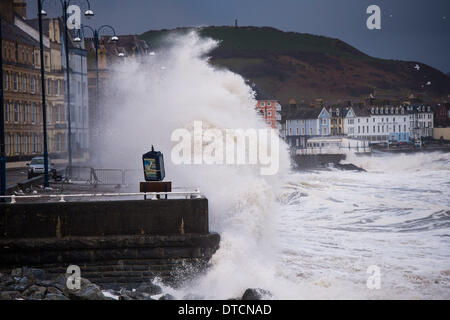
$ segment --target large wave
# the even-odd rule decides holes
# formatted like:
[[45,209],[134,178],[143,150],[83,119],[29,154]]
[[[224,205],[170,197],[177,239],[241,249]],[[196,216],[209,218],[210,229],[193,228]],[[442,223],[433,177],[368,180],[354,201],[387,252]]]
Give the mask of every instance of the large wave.
[[240,296],[247,287],[263,287],[269,289],[276,282],[273,267],[273,246],[274,218],[279,210],[276,200],[277,191],[281,183],[280,177],[289,170],[289,158],[286,146],[281,144],[279,175],[262,177],[256,165],[175,165],[170,159],[170,152],[174,144],[170,141],[171,133],[177,128],[185,128],[191,131],[194,121],[201,121],[209,127],[225,129],[267,128],[265,123],[255,110],[256,103],[253,91],[242,77],[230,71],[215,68],[209,63],[207,54],[219,44],[215,40],[200,37],[193,31],[182,35],[176,34],[169,37],[164,48],[157,50],[156,54],[134,61],[128,61],[116,67],[109,90],[111,97],[105,105],[105,125],[99,151],[106,166],[135,168],[141,169],[140,156],[153,145],[165,154],[166,177],[177,187],[199,187],[209,200],[210,229],[221,234],[220,248],[211,261],[212,266],[207,274],[174,293],[178,298],[187,292],[207,298],[227,298]]

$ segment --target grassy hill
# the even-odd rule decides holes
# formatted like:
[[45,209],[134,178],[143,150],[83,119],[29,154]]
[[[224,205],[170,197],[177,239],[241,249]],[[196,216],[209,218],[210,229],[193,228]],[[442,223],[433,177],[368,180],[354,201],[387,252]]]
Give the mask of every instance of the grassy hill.
[[[213,64],[230,69],[253,81],[262,92],[285,103],[291,98],[308,101],[319,97],[330,102],[341,100],[355,100],[368,95],[373,92],[388,92],[403,95],[420,92],[431,97],[447,96],[450,92],[450,77],[438,70],[418,62],[410,62],[373,58],[340,40],[316,35],[281,31],[270,27],[205,27],[198,30],[202,36],[221,40],[220,46],[211,53]],[[171,32],[185,33],[189,28],[179,28],[174,30],[152,30],[139,35],[153,48],[163,45],[165,37]],[[413,68],[417,63],[421,66],[419,71]],[[431,85],[424,85],[430,80]]]

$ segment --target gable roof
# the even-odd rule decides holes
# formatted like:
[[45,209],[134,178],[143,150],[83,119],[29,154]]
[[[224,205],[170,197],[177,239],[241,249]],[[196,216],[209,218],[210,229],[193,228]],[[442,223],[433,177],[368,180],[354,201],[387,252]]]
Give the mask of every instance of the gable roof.
[[324,109],[322,108],[300,108],[302,109],[298,109],[292,114],[287,117],[287,119],[317,119],[322,111]]

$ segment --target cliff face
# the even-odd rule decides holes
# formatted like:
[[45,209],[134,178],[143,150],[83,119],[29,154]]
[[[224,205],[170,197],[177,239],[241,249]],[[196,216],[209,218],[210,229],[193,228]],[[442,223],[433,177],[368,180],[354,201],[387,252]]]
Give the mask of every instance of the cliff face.
[[[291,98],[296,98],[298,101],[319,98],[326,100],[349,100],[367,96],[375,90],[389,93],[399,96],[418,93],[434,98],[447,96],[450,91],[450,77],[438,70],[419,62],[378,59],[369,56],[340,40],[321,36],[283,31],[266,27],[206,27],[198,30],[201,35],[222,41],[220,46],[211,53],[211,62],[220,67],[225,67],[253,81],[259,89],[285,103]],[[171,32],[188,32],[186,27],[173,30],[152,30],[138,36],[146,41],[154,49],[163,44],[165,36]],[[418,71],[414,68],[416,63],[421,67]]]

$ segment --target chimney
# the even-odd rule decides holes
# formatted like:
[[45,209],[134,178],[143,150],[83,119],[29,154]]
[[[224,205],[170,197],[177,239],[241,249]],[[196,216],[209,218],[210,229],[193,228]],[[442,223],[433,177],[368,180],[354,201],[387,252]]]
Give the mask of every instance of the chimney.
[[14,12],[24,19],[26,19],[26,6],[27,8],[26,0],[13,0],[13,2]]

